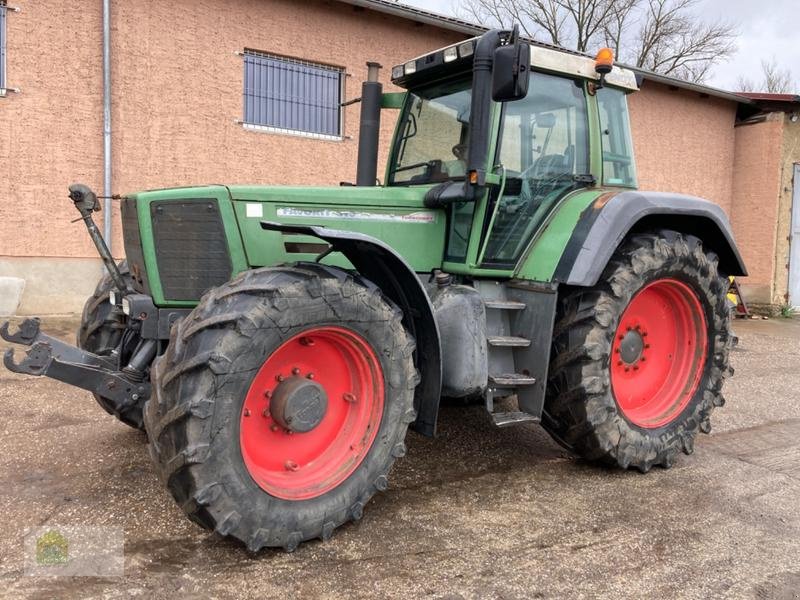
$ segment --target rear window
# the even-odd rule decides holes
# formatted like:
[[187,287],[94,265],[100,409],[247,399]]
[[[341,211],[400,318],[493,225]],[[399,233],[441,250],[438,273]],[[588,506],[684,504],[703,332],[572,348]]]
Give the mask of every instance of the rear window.
[[611,88],[601,88],[597,94],[602,135],[603,165],[603,184],[611,186],[636,187],[637,184],[626,94],[619,90]]

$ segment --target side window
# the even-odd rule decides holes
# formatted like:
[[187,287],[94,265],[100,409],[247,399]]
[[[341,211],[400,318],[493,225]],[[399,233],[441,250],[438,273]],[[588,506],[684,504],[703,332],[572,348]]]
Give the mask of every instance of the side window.
[[575,176],[589,173],[588,116],[586,99],[583,83],[573,79],[534,72],[528,94],[524,100],[507,103],[504,108],[499,151],[496,161],[503,170],[506,178],[501,197],[493,197],[490,206],[490,223],[481,261],[482,266],[507,268],[513,266],[542,222],[558,200],[575,185]]
[[585,96],[581,83],[570,79],[534,72],[528,97],[520,101],[507,103],[505,109],[499,157],[499,161],[511,177],[520,174],[526,179],[539,179],[555,176],[582,174],[588,172],[588,152]]
[[614,186],[636,187],[636,180],[633,149],[632,145],[626,94],[622,91],[611,88],[602,88],[597,95],[600,117],[603,157],[603,184]]
[[344,69],[247,50],[244,54],[244,127],[280,133],[286,133],[324,139],[342,139],[342,111],[341,104],[343,92]]
[[0,0],[0,95],[3,95],[6,88],[6,24],[7,8],[5,0]]

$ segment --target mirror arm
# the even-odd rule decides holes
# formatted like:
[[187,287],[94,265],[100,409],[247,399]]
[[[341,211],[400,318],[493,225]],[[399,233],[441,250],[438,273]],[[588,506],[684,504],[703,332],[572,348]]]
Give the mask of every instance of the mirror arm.
[[486,168],[491,130],[492,80],[492,73],[494,58],[494,52],[501,44],[507,32],[499,29],[493,29],[482,35],[476,45],[473,61],[473,76],[471,96],[470,135],[467,168],[467,181],[464,185],[465,200],[476,200],[485,186]]

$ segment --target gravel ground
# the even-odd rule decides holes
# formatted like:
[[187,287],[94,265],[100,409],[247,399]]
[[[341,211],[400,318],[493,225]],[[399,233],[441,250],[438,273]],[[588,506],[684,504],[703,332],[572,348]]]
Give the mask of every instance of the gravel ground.
[[[714,413],[712,434],[698,440],[694,456],[683,456],[672,470],[657,469],[646,475],[595,468],[567,455],[535,424],[496,430],[480,408],[444,407],[436,441],[409,434],[409,455],[395,466],[388,490],[369,503],[361,522],[342,527],[329,542],[309,542],[291,554],[270,550],[253,557],[237,545],[214,537],[188,521],[156,479],[150,464],[144,435],[127,428],[102,411],[89,394],[46,379],[16,376],[0,368],[0,510],[8,522],[0,539],[0,595],[17,598],[88,597],[313,597],[580,598],[609,597],[632,598],[800,598],[800,321],[781,320],[736,322],[740,343],[732,358],[736,374],[726,387],[727,406]],[[23,570],[23,532],[42,525],[99,525],[124,527],[124,576],[116,578],[27,577]],[[43,328],[73,342],[74,319],[48,320]]]

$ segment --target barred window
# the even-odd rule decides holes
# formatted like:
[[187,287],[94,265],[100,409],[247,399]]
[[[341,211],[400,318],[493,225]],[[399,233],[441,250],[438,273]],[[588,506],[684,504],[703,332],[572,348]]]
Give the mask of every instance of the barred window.
[[342,112],[341,101],[343,93],[344,71],[340,68],[293,59],[247,50],[244,54],[244,123],[246,127],[282,133],[289,133],[324,139],[340,139],[342,135]]
[[0,94],[4,92],[6,87],[6,20],[7,8],[5,0],[0,0]]

